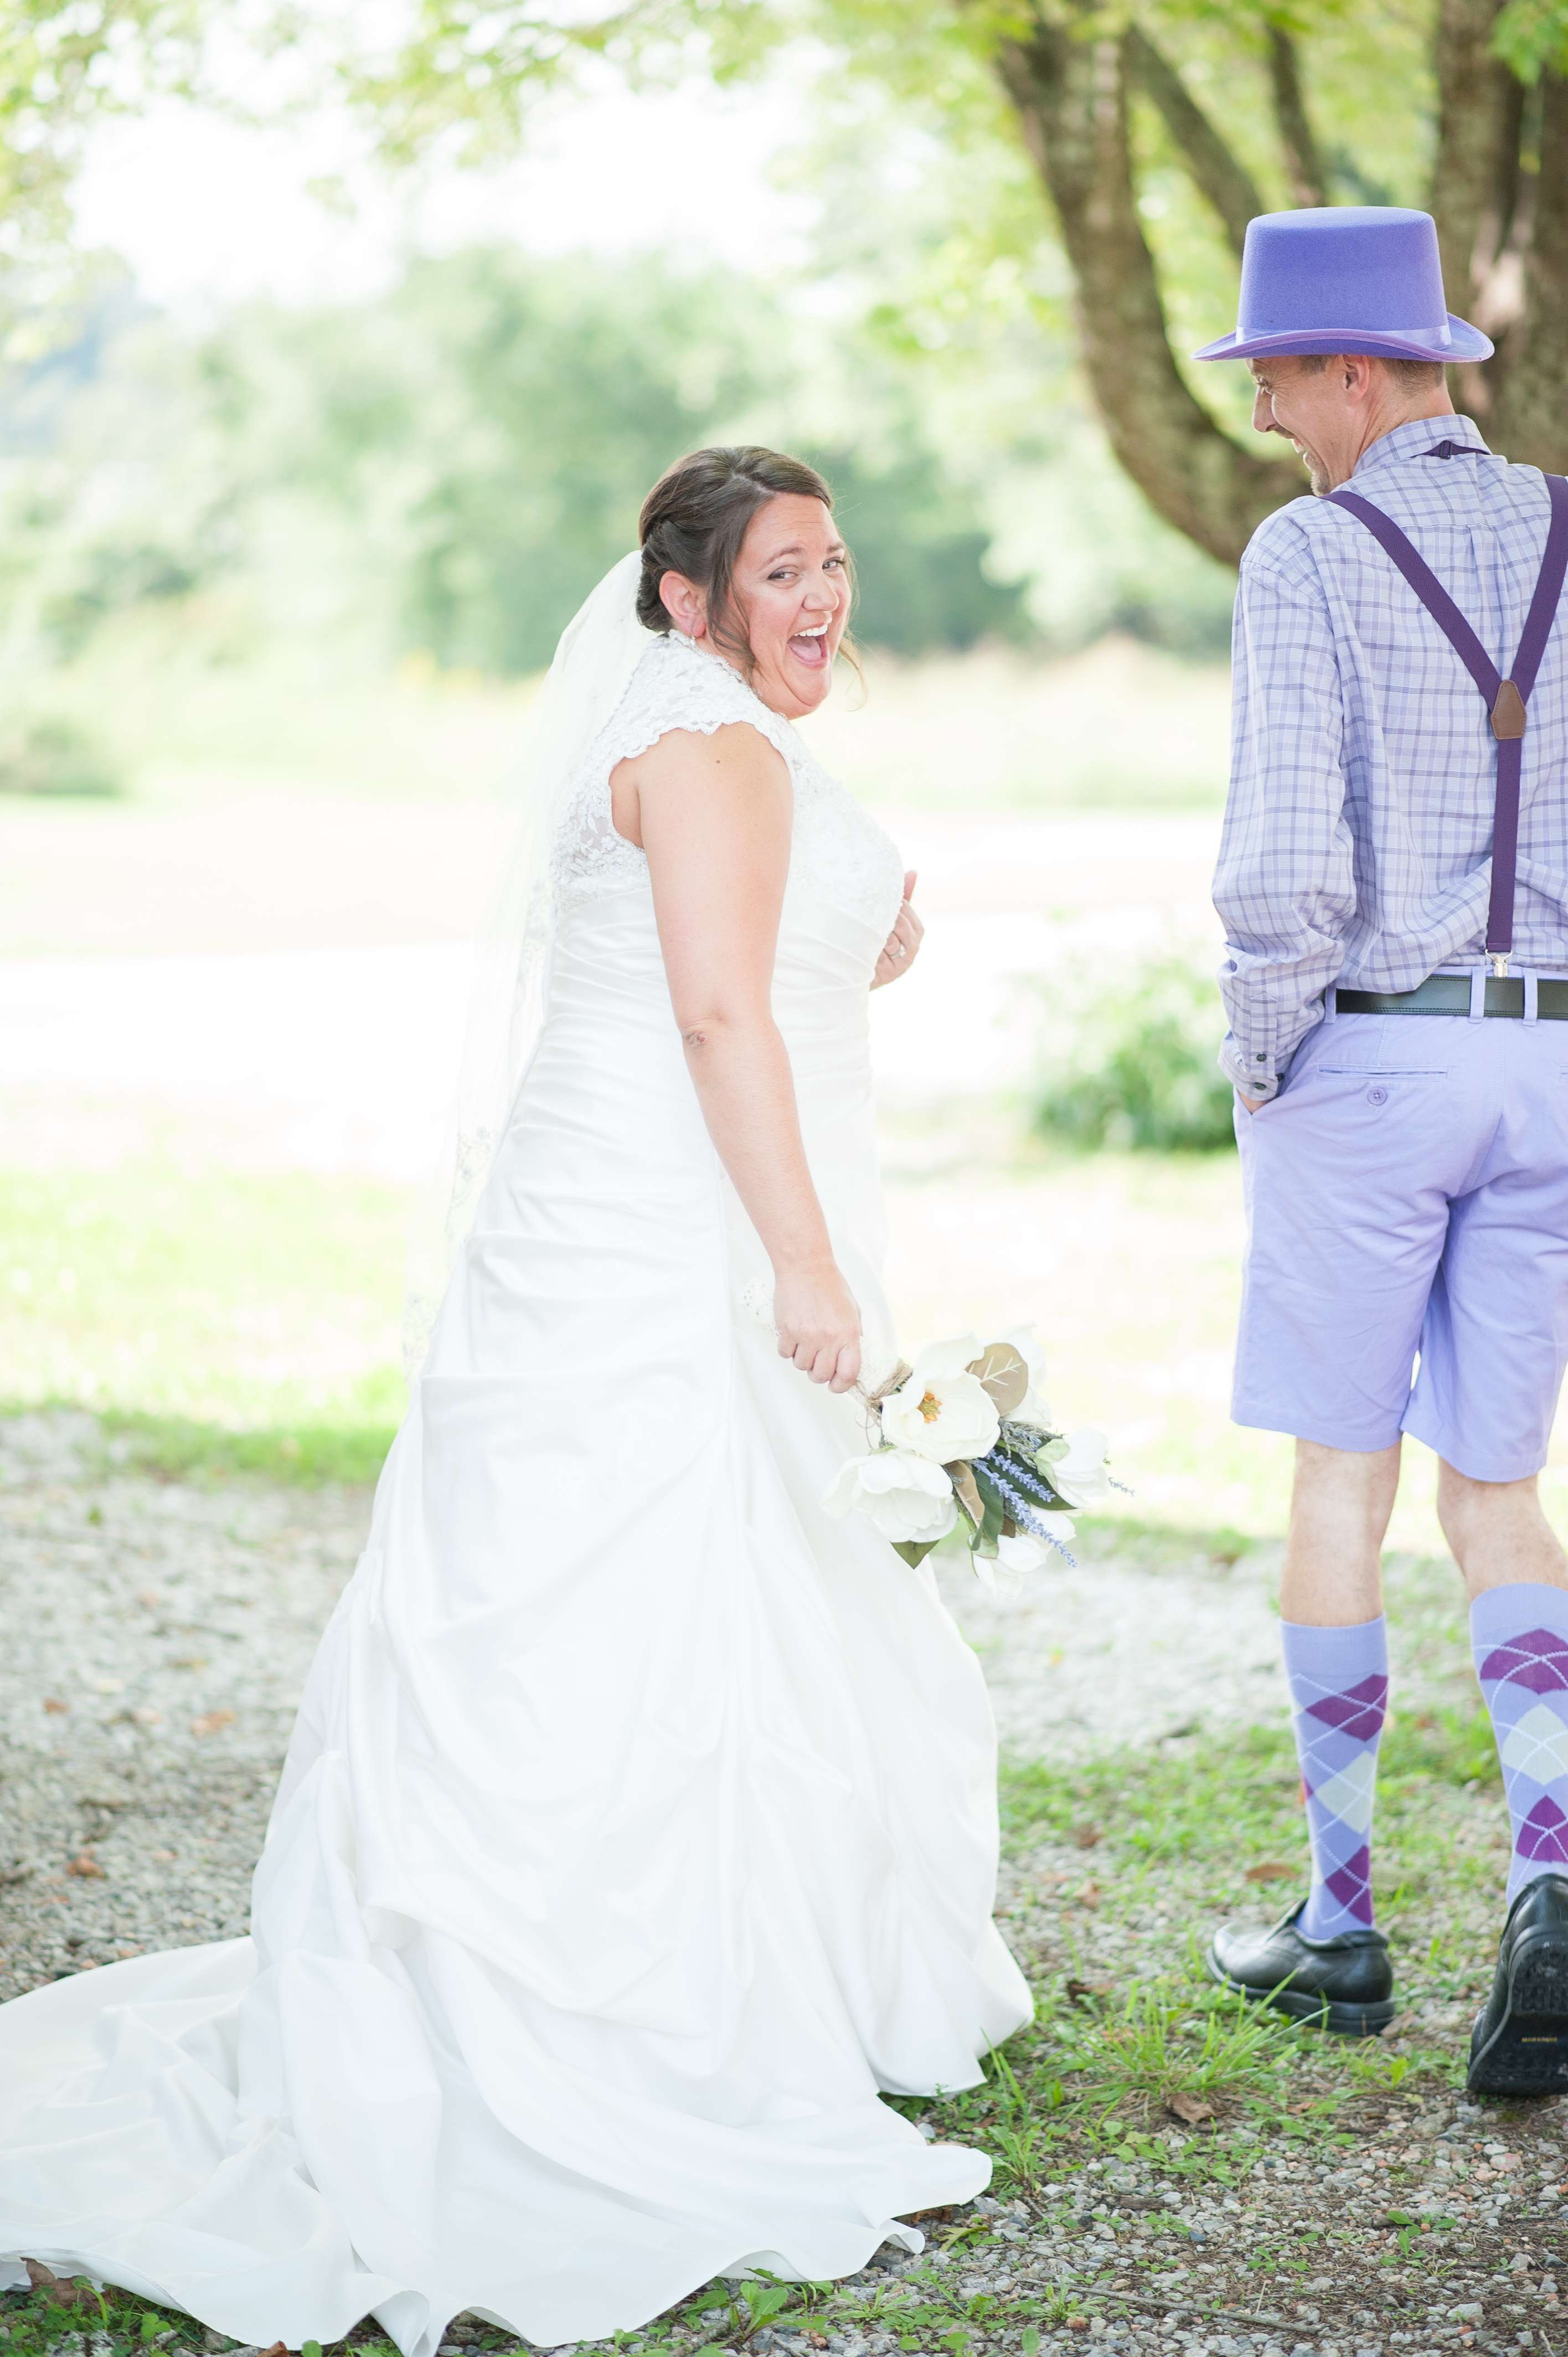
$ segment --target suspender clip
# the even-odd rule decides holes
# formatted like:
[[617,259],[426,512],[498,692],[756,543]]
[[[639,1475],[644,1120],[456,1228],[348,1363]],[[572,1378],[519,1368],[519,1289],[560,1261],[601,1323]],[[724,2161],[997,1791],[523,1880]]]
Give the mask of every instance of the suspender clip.
[[1509,968],[1509,952],[1493,952],[1491,959],[1493,975],[1499,979],[1508,978]]

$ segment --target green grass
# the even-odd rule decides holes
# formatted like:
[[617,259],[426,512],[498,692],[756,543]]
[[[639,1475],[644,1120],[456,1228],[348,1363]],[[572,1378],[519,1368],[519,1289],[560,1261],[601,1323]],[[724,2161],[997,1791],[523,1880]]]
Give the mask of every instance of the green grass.
[[[291,1480],[372,1479],[404,1405],[400,1331],[407,1223],[403,1189],[337,1173],[230,1171],[207,1165],[198,1125],[170,1125],[157,1149],[108,1168],[0,1169],[0,1405],[77,1405],[102,1415],[141,1461],[167,1475],[242,1471]],[[1101,1425],[1112,1434],[1116,1470],[1133,1493],[1083,1533],[1114,1529],[1116,1544],[1161,1545],[1163,1561],[1205,1554],[1222,1561],[1282,1529],[1289,1480],[1289,1441],[1231,1426],[1227,1406],[1241,1232],[1234,1159],[1153,1153],[1086,1157],[1038,1145],[1001,1116],[974,1123],[967,1151],[932,1170],[904,1126],[890,1130],[891,1295],[903,1335],[917,1341],[987,1324],[1001,1331],[1033,1313],[1047,1347],[1047,1397],[1067,1423]],[[1440,1544],[1433,1511],[1434,1459],[1412,1447],[1391,1544],[1429,1555]],[[1549,1505],[1568,1506],[1568,1476],[1554,1468],[1544,1483]]]
[[144,1160],[106,1171],[0,1171],[0,1367],[7,1407],[69,1405],[97,1412],[135,1460],[163,1473],[246,1471],[288,1480],[372,1480],[403,1409],[404,1389],[398,1352],[406,1200],[398,1189],[304,1173],[239,1174]]
[[[1013,1763],[1003,1770],[1002,1804],[1004,1828],[1014,1841],[1042,1835],[1074,1841],[1090,1833],[1112,1841],[1122,1865],[1262,1865],[1276,1856],[1299,1854],[1302,1838],[1298,1770],[1289,1729],[1283,1725],[1211,1732],[1149,1751],[1113,1752],[1068,1769],[1044,1762]],[[1422,1705],[1412,1716],[1401,1712],[1397,1700],[1380,1753],[1380,1841],[1411,1841],[1432,1811],[1434,1793],[1498,1782],[1499,1772],[1488,1722],[1480,1706]]]
[[[81,657],[29,683],[27,697],[36,726],[77,730],[136,798],[182,798],[274,781],[369,794],[486,794],[514,771],[535,683],[439,670],[416,656],[386,672],[340,639],[275,640],[262,647],[216,595],[180,609],[139,608],[118,617],[95,636]],[[1228,770],[1229,671],[1221,661],[1190,662],[1128,640],[1109,639],[1071,658],[1049,661],[992,649],[908,662],[869,651],[865,694],[846,677],[811,728],[814,748],[867,800],[907,809],[1171,813],[1219,808]],[[1108,749],[1104,714],[1115,710],[1114,745]]]
[[[1289,1731],[1283,1726],[1209,1734],[1153,1751],[1127,1750],[1072,1767],[1014,1761],[1002,1773],[1004,1848],[1022,1884],[1010,1936],[1028,1955],[1032,1881],[1045,1874],[1059,1928],[1073,1900],[1059,1888],[1091,1870],[1081,1846],[1092,1842],[1093,1910],[1079,1912],[1073,1966],[1036,1967],[1036,2018],[990,2060],[983,2085],[942,2102],[903,2104],[946,2137],[984,2145],[995,2161],[993,2189],[1002,2199],[1036,2200],[1043,2187],[1107,2154],[1157,2162],[1163,2174],[1228,2186],[1246,2178],[1269,2145],[1334,2137],[1349,2109],[1434,2082],[1452,2088],[1461,2075],[1455,2056],[1412,2027],[1395,2042],[1363,2048],[1302,2029],[1231,1998],[1203,1974],[1200,1952],[1210,1925],[1228,1912],[1264,1913],[1291,1899],[1304,1882],[1305,1833]],[[1384,1919],[1399,1949],[1405,1927],[1444,1926],[1400,1958],[1404,1995],[1447,1996],[1468,1986],[1487,1949],[1501,1879],[1497,1768],[1464,1714],[1418,1710],[1391,1723],[1380,1784],[1379,1847]],[[1110,1974],[1094,1964],[1112,1931],[1133,1936],[1135,1955]],[[1280,1871],[1278,1889],[1248,1881],[1256,1867]],[[1172,2143],[1173,2104],[1193,2127]]]
[[419,657],[386,670],[338,638],[274,640],[257,649],[254,632],[216,596],[180,608],[138,608],[118,616],[91,640],[83,656],[28,682],[26,697],[44,725],[79,729],[135,796],[156,799],[276,781],[296,790],[328,788],[376,795],[487,793],[512,769],[535,683],[499,682],[459,672],[443,673]]
[[[107,1168],[0,1169],[0,1407],[69,1405],[100,1413],[138,1461],[166,1475],[249,1473],[291,1481],[372,1480],[404,1406],[400,1325],[408,1218],[402,1189],[336,1173],[227,1171],[198,1160],[203,1142],[195,1125],[171,1125],[160,1149]],[[933,1169],[906,1125],[889,1130],[890,1294],[902,1334],[911,1342],[984,1326],[1000,1332],[1033,1314],[1047,1349],[1047,1396],[1062,1419],[1110,1432],[1116,1473],[1133,1493],[1082,1527],[1083,1544],[1156,1547],[1173,1568],[1195,1555],[1223,1562],[1283,1530],[1292,1450],[1283,1437],[1238,1429],[1227,1415],[1242,1229],[1234,1158],[1135,1154],[1085,1157],[1028,1140],[1015,1117],[974,1122],[966,1149]],[[1416,1555],[1435,1555],[1434,1459],[1412,1446],[1390,1544]],[[1568,1513],[1568,1468],[1552,1467],[1542,1485],[1549,1510]],[[1442,1613],[1452,1617],[1458,1594],[1450,1572],[1442,1585]]]

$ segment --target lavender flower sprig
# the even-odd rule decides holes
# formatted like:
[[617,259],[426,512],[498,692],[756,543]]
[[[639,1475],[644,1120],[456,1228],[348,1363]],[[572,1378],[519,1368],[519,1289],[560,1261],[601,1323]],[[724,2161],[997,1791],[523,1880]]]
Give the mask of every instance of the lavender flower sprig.
[[1034,1499],[1047,1507],[1066,1511],[1065,1502],[1050,1483],[1034,1467],[1012,1454],[994,1450],[976,1461],[994,1479],[1001,1475],[1023,1487]]
[[992,1456],[979,1461],[983,1465],[990,1483],[1005,1502],[1018,1525],[1039,1538],[1063,1556],[1066,1561],[1076,1567],[1076,1560],[1062,1542],[1048,1529],[1036,1512],[1034,1505],[1009,1479],[997,1470]]

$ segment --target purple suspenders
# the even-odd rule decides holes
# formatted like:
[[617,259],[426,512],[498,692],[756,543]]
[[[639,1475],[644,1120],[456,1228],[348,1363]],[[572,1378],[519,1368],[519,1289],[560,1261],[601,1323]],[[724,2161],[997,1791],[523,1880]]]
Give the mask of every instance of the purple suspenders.
[[[1357,517],[1374,535],[1460,656],[1487,705],[1497,746],[1497,782],[1490,895],[1485,946],[1498,974],[1506,974],[1512,944],[1522,752],[1527,705],[1557,612],[1568,564],[1568,479],[1546,475],[1552,512],[1544,553],[1511,675],[1501,676],[1475,632],[1404,533],[1379,507],[1347,489],[1330,493],[1331,500]],[[1439,446],[1444,457],[1466,446]]]

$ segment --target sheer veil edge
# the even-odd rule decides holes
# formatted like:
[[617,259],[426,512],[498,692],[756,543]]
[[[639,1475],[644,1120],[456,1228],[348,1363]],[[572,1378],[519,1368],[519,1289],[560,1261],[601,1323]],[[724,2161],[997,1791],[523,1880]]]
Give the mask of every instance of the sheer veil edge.
[[435,1158],[416,1196],[409,1239],[403,1322],[403,1362],[411,1383],[420,1372],[450,1272],[469,1232],[492,1160],[542,1028],[556,920],[551,856],[570,796],[596,739],[614,714],[645,649],[654,640],[636,617],[640,552],[623,556],[600,581],[564,630],[532,710],[515,790],[519,823],[476,955],[458,1078]]

